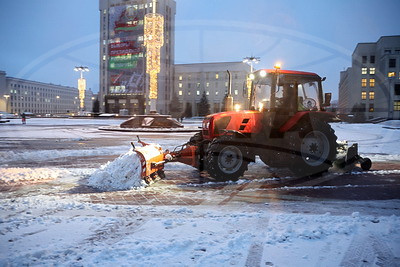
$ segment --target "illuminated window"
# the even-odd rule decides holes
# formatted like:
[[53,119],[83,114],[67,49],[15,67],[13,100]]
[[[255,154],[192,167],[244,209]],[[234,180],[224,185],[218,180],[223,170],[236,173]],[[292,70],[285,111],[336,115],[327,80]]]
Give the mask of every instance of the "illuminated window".
[[394,101],[393,107],[394,111],[400,111],[400,101]]
[[370,79],[369,81],[369,85],[370,87],[374,87],[375,85],[375,79]]
[[210,83],[208,81],[206,84],[206,87],[209,87]]
[[209,95],[209,91],[206,91],[206,95]]
[[189,97],[191,94],[191,92],[189,90],[188,93]]
[[181,89],[179,92],[179,96],[182,96],[183,95],[183,91]]
[[367,79],[362,79],[361,84],[362,87],[366,87],[367,85]]
[[228,82],[225,82],[225,87],[228,87]]
[[182,81],[183,79],[183,77],[181,76],[179,76],[179,81]]
[[374,112],[374,104],[370,104],[369,107],[369,112]]
[[197,96],[201,95],[200,94],[200,91],[198,89],[196,92]]
[[215,95],[218,95],[218,91],[217,92],[216,90]]
[[396,73],[394,72],[389,72],[388,75],[388,77],[395,77]]
[[103,56],[103,61],[107,60],[106,59],[106,56],[104,54]]
[[367,94],[367,92],[363,91],[361,94],[361,98],[362,100],[366,100]]
[[238,95],[238,90],[234,90],[234,94],[237,95]]
[[197,83],[197,88],[200,88],[200,83]]
[[180,83],[178,84],[179,88],[182,88],[184,86],[182,85],[184,84]]
[[367,74],[367,68],[362,68],[361,71],[363,75],[366,74]]
[[369,74],[372,75],[376,74],[375,73],[375,68],[370,68],[369,70]]
[[216,73],[215,78],[218,79],[219,79],[219,75],[220,74]]
[[374,100],[375,96],[375,94],[372,90],[372,92],[369,92],[369,98],[370,100]]

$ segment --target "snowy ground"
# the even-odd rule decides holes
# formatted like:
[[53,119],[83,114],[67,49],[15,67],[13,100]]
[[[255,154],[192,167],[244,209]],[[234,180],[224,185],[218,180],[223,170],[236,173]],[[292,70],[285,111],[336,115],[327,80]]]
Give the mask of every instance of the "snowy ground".
[[[102,165],[129,151],[131,142],[136,140],[136,133],[103,132],[98,130],[99,126],[118,125],[122,121],[114,119],[101,120],[79,119],[29,119],[26,125],[21,125],[19,119],[0,126],[0,183],[22,187],[19,191],[5,191],[0,193],[0,266],[42,265],[105,266],[117,265],[166,266],[400,266],[400,203],[399,199],[363,201],[335,200],[308,200],[304,198],[284,200],[273,200],[255,204],[231,201],[222,192],[239,185],[249,191],[259,189],[258,185],[275,177],[247,176],[236,184],[210,185],[210,188],[193,185],[184,192],[176,191],[183,196],[201,196],[205,200],[195,205],[121,205],[90,201],[89,195],[106,198],[116,194],[104,192],[88,194],[72,194],[65,190],[88,182],[88,178]],[[332,125],[340,140],[359,143],[360,153],[371,158],[376,162],[393,162],[397,164],[400,160],[400,123],[391,121],[381,124],[350,124],[338,123]],[[191,133],[162,134],[158,133],[140,133],[143,141],[160,144],[164,148],[172,149],[190,139]],[[171,194],[178,186],[169,185],[165,187],[158,186],[124,191],[125,196],[134,195],[141,191],[146,196],[168,190]],[[166,175],[193,175],[193,168],[177,163],[166,166]],[[392,175],[390,179],[398,179],[400,169],[381,171]],[[263,166],[260,161],[250,166],[255,174]],[[188,126],[200,125],[200,121],[184,121]]]

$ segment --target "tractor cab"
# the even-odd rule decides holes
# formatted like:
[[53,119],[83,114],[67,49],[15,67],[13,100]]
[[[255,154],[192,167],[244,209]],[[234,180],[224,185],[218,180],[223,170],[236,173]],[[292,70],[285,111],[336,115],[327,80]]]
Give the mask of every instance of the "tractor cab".
[[314,73],[306,72],[283,70],[274,70],[268,69],[256,71],[253,75],[252,88],[250,96],[250,109],[256,109],[264,113],[269,120],[268,126],[279,130],[289,119],[296,115],[305,114],[313,111],[318,112],[324,111],[324,107],[330,105],[331,93],[323,95],[322,86],[322,81],[325,79]]

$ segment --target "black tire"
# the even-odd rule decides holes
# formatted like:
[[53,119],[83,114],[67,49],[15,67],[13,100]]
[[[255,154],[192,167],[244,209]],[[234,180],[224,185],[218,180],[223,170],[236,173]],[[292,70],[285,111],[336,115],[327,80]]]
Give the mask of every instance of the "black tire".
[[332,165],[336,158],[337,148],[337,137],[330,125],[324,122],[320,122],[316,121],[312,126],[308,124],[300,129],[299,134],[299,139],[292,144],[295,149],[292,164],[289,165],[290,170],[297,176],[302,177],[313,176],[317,176],[327,171]]
[[207,149],[205,161],[206,165],[206,169],[210,176],[219,181],[225,181],[230,180],[235,181],[244,174],[247,169],[249,161],[248,154],[248,150],[246,146],[239,140],[241,139],[236,139],[232,136],[222,136],[212,141]]

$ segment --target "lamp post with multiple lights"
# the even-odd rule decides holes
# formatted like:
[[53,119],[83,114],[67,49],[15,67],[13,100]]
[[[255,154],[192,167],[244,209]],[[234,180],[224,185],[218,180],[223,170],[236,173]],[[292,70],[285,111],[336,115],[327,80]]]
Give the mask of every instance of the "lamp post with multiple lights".
[[[251,103],[253,99],[252,98],[253,96],[251,92],[252,82],[253,78],[254,80],[254,75],[253,73],[254,69],[254,65],[259,63],[261,58],[252,56],[250,57],[246,57],[243,59],[243,63],[250,65],[250,73],[247,78],[246,82],[247,90],[247,94],[249,103]],[[251,108],[250,106],[249,108]]]
[[86,87],[86,81],[83,76],[83,72],[88,72],[89,70],[89,68],[85,66],[78,66],[74,68],[74,71],[79,71],[80,73],[80,77],[78,80],[78,86],[80,105],[80,109],[81,113],[83,111],[85,106],[84,103]]

